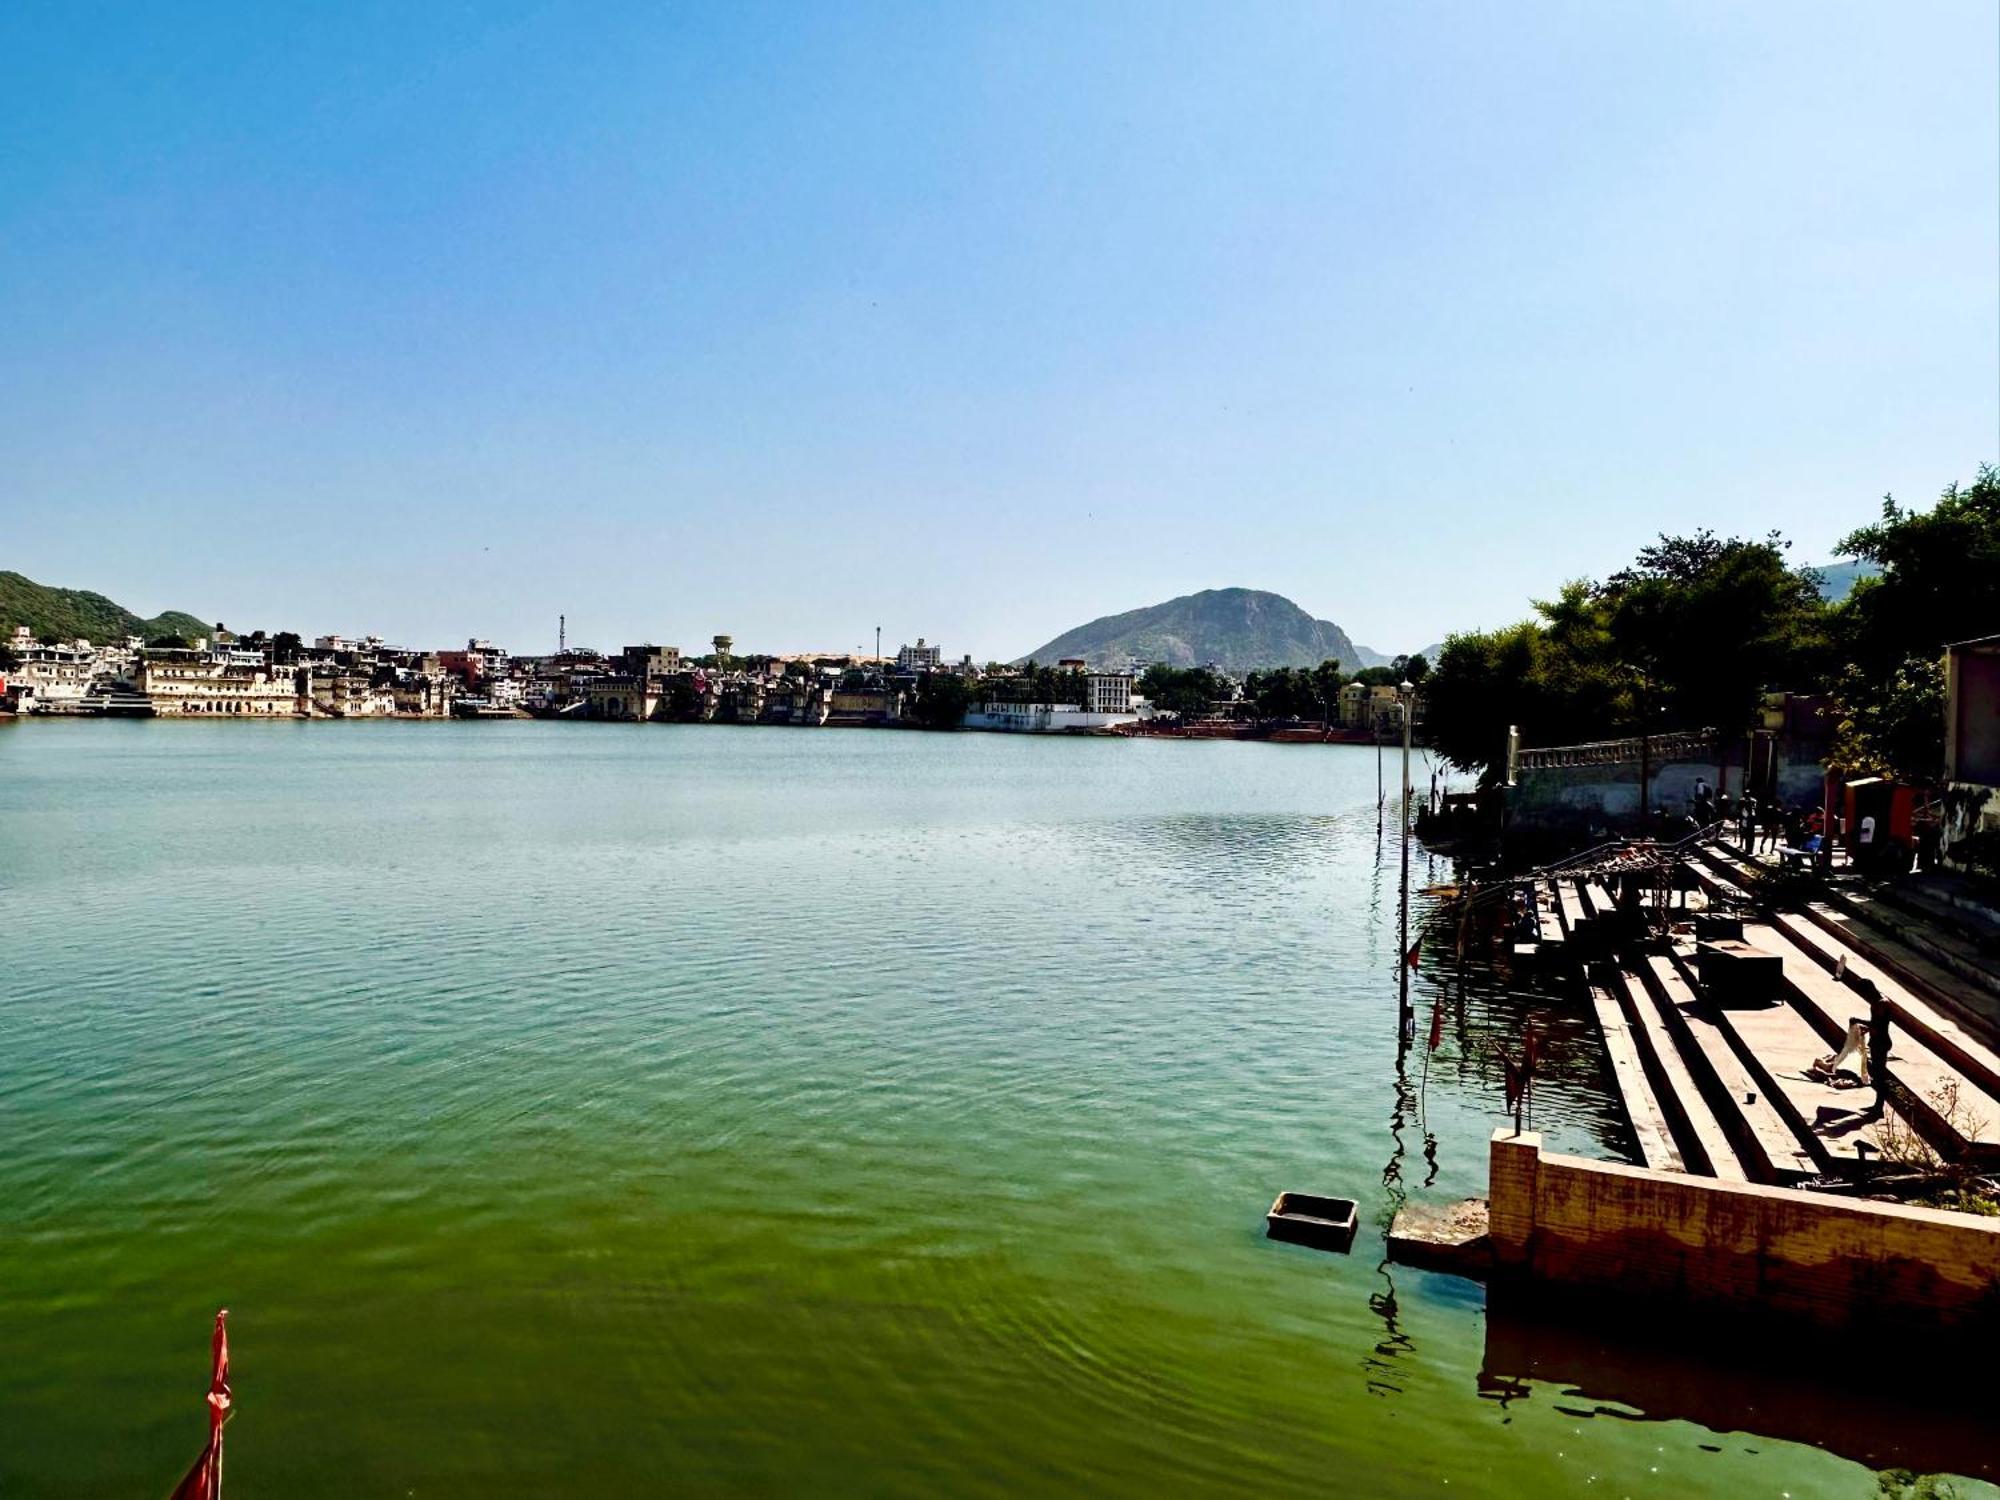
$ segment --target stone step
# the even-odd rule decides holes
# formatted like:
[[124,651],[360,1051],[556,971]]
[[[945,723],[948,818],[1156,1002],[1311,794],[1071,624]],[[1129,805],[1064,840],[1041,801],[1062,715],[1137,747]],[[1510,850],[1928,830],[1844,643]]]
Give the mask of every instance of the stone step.
[[[1967,962],[1943,962],[1934,935],[1926,936],[1921,923],[1907,917],[1898,922],[1892,909],[1887,912],[1864,893],[1830,893],[1823,898],[1806,898],[1799,903],[1799,912],[1854,953],[1864,956],[1876,970],[1894,978],[1903,989],[1928,1001],[1932,1009],[1949,1018],[1958,1032],[2000,1042],[2000,992],[1969,976]],[[1698,880],[1712,879],[1727,885],[1741,869],[1740,856],[1703,850],[1706,864],[1695,867]]]
[[1566,939],[1573,943],[1578,941],[1588,922],[1590,914],[1584,905],[1574,880],[1558,879],[1555,883],[1558,901],[1558,907]]
[[1640,1054],[1640,1048],[1618,997],[1601,976],[1586,978],[1585,987],[1644,1166],[1655,1171],[1683,1172],[1688,1169],[1676,1142],[1665,1105],[1653,1089]]
[[1656,1096],[1664,1107],[1689,1171],[1743,1182],[1749,1178],[1732,1142],[1695,1079],[1677,1041],[1640,975],[1623,963],[1610,972],[1611,985],[1619,1000]]
[[[1820,904],[1825,911],[1838,912],[1921,957],[1926,965],[1955,977],[1947,989],[1963,995],[1968,984],[1983,992],[1977,1002],[1984,1007],[1987,996],[2000,1003],[2000,955],[1992,946],[2000,941],[2000,929],[1967,930],[1981,919],[1960,904],[1922,888],[1922,876],[1912,881],[1899,880],[1866,886],[1845,884],[1827,887]],[[1764,870],[1737,846],[1724,841],[1718,849],[1704,850],[1703,855],[1739,878],[1743,870]]]
[[1710,1016],[1733,1044],[1744,1068],[1826,1172],[1855,1172],[1881,1160],[1883,1127],[1899,1117],[1893,1106],[1877,1113],[1874,1090],[1838,1089],[1809,1077],[1806,1069],[1827,1050],[1806,1018],[1790,1005],[1780,1003],[1751,1008],[1708,1006]]
[[[1968,1147],[1977,1160],[2000,1162],[2000,1055],[1887,973],[1810,922],[1793,914],[1778,914],[1762,940],[1785,955],[1787,979],[1795,1004],[1831,1049],[1842,1043],[1849,1019],[1866,1018],[1867,1004],[1861,995],[1832,976],[1840,956],[1847,954],[1849,975],[1874,982],[1892,1012],[1890,1077],[1899,1090],[1899,1107],[1937,1148],[1949,1154]],[[1955,1096],[1958,1119],[1947,1120]]]
[[1650,997],[1702,1097],[1732,1145],[1749,1180],[1769,1184],[1789,1183],[1822,1173],[1821,1164],[1770,1098],[1765,1085],[1745,1066],[1733,1042],[1700,999],[1690,979],[1664,954],[1647,954],[1638,970],[1645,994]]
[[1961,990],[1971,987],[1982,993],[1987,1003],[2000,1004],[2000,967],[1971,940],[1905,907],[1890,903],[1874,890],[1834,889],[1828,895],[1826,904],[1862,922],[1880,934],[1956,977]]

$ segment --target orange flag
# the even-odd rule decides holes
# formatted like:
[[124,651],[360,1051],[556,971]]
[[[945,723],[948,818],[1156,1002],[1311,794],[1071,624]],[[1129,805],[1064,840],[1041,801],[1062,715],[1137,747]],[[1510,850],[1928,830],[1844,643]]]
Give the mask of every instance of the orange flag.
[[221,1309],[216,1315],[212,1339],[212,1367],[211,1384],[206,1398],[209,1409],[210,1435],[206,1446],[171,1496],[171,1500],[220,1500],[221,1490],[223,1443],[223,1426],[231,1410],[231,1393],[228,1381],[227,1309]]
[[1421,944],[1421,938],[1415,941],[1404,956],[1404,960],[1412,971],[1417,970],[1419,966],[1419,956]]

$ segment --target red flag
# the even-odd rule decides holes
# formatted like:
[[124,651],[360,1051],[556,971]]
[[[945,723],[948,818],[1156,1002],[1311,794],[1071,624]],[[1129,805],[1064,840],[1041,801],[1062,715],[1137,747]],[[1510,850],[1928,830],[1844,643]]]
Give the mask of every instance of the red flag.
[[207,1444],[191,1468],[172,1494],[169,1500],[220,1500],[223,1446],[223,1426],[231,1410],[231,1393],[228,1381],[227,1309],[221,1309],[216,1315],[212,1339],[212,1367],[211,1384],[206,1398],[209,1410],[210,1435]]
[[1442,1003],[1440,999],[1435,1001],[1429,1034],[1428,1049],[1434,1052],[1441,1043],[1443,1031]]
[[1421,937],[1411,945],[1403,959],[1411,970],[1417,970],[1419,966],[1419,955],[1421,944]]

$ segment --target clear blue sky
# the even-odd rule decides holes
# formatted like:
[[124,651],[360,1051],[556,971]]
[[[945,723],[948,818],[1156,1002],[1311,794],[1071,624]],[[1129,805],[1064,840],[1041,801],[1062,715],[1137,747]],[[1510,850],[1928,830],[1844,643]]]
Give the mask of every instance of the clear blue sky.
[[484,633],[522,650],[549,647],[560,610],[583,641],[696,643],[725,628],[748,650],[929,637],[981,657],[1013,655],[1088,617],[1219,584],[1273,588],[1385,651],[1513,618],[1566,577],[1612,569],[1660,527],[1786,532],[1814,560],[1888,492],[1920,502],[2000,450],[2000,6],[1970,3],[1450,4],[423,4],[103,6],[18,0],[0,10],[0,568],[252,627],[378,632],[413,645]]

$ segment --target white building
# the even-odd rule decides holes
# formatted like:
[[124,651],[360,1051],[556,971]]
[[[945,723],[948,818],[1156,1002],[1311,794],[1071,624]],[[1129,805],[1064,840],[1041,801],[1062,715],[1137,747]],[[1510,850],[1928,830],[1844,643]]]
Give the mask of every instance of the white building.
[[1086,705],[989,701],[972,706],[964,721],[966,728],[1003,732],[1032,733],[1107,733],[1137,722],[1139,716],[1134,712],[1095,709]]
[[56,711],[82,702],[99,670],[97,650],[85,639],[57,645],[43,645],[22,628],[17,630],[11,645],[18,664],[5,673],[8,694],[23,711]]
[[1086,681],[1087,695],[1085,707],[1093,713],[1116,714],[1134,713],[1133,694],[1136,679],[1129,673],[1099,672],[1088,674]]
[[928,644],[921,635],[914,646],[903,644],[897,654],[896,663],[899,671],[928,671],[937,669],[941,664],[941,647],[935,644]]

